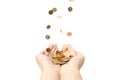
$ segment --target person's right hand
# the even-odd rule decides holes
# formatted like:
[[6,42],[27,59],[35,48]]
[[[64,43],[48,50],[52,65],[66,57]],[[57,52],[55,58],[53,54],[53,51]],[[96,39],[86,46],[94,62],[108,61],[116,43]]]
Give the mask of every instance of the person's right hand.
[[72,55],[72,57],[69,62],[68,62],[65,64],[61,66],[61,72],[73,70],[78,69],[76,70],[80,70],[80,69],[82,66],[84,62],[85,57],[84,56],[84,55],[79,52],[74,50],[71,46],[72,45],[66,44],[68,45],[64,45],[63,50],[67,48],[69,49],[64,53],[64,54],[68,56],[71,55]]

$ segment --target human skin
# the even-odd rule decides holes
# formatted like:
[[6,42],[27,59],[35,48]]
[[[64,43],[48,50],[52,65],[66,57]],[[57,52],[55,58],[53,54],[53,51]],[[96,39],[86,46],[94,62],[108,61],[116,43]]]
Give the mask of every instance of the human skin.
[[68,48],[67,51],[66,50],[64,54],[67,56],[71,55],[73,56],[70,60],[70,61],[65,64],[60,66],[61,65],[56,65],[51,62],[50,58],[52,54],[55,54],[58,49],[57,50],[57,45],[50,45],[49,47],[51,50],[52,51],[48,53],[44,51],[43,51],[36,55],[36,60],[38,64],[41,69],[42,73],[41,75],[41,79],[39,80],[82,80],[82,78],[79,71],[81,68],[84,62],[85,57],[79,52],[72,49],[74,48],[70,47],[72,46],[68,44],[66,45],[64,45],[63,49],[64,51],[67,47]]
[[68,49],[65,53],[65,54],[69,55],[73,55],[73,56],[69,62],[61,66],[60,70],[61,76],[61,80],[82,80],[82,78],[80,72],[79,72],[83,64],[85,59],[84,55],[77,51],[73,51],[75,50],[70,46],[72,45],[66,44],[68,45],[64,45],[63,49],[69,48]]
[[41,79],[39,80],[60,80],[60,75],[59,77],[60,72],[59,74],[60,70],[60,65],[56,65],[51,62],[50,58],[51,54],[55,54],[57,50],[58,50],[56,45],[50,45],[49,47],[51,50],[49,53],[45,51],[43,51],[36,55],[36,60],[38,64],[39,68],[40,67],[42,74],[41,75]]

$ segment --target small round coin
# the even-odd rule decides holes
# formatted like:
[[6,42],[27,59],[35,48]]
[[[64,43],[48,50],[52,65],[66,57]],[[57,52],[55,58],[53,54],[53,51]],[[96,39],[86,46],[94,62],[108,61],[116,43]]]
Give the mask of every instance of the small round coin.
[[50,39],[50,35],[46,35],[45,37],[46,39]]
[[68,11],[70,12],[74,9],[72,7],[68,7]]
[[47,25],[47,27],[45,28],[50,29],[51,27],[51,25]]
[[63,17],[59,15],[58,14],[57,18],[60,19]]
[[50,52],[52,50],[50,48],[46,48],[46,52]]
[[51,15],[53,14],[53,11],[51,10],[50,9],[48,13]]
[[55,12],[57,11],[57,8],[53,8],[52,11]]
[[71,32],[67,32],[67,36],[71,36],[73,34]]

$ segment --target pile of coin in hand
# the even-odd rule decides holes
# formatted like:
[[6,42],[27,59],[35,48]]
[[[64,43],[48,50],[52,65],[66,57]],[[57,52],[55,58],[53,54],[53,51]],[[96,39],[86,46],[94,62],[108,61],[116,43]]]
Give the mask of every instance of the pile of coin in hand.
[[[52,62],[53,63],[57,65],[62,65],[68,62],[73,56],[71,54],[68,58],[65,54],[65,53],[68,49],[67,47],[66,49],[61,51],[59,50],[55,51],[57,52],[53,54],[50,56],[50,58]],[[46,52],[50,52],[51,51],[49,47],[48,49],[47,47]]]

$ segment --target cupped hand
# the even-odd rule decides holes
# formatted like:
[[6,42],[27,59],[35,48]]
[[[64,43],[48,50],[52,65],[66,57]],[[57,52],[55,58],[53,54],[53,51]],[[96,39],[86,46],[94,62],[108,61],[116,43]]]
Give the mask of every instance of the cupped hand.
[[71,45],[67,44],[68,45],[64,45],[63,49],[64,51],[67,47],[68,48],[67,51],[66,50],[64,54],[68,57],[72,55],[72,57],[69,62],[68,62],[65,64],[61,66],[60,70],[63,71],[68,71],[74,69],[80,70],[80,68],[81,68],[83,64],[85,59],[84,55],[79,52],[74,50]]
[[37,64],[38,64],[42,71],[45,70],[52,70],[59,71],[60,69],[60,65],[57,65],[53,64],[51,60],[50,59],[51,55],[57,53],[55,52],[59,49],[57,49],[57,45],[50,45],[49,47],[51,51],[49,52],[43,51],[37,54],[36,57]]

